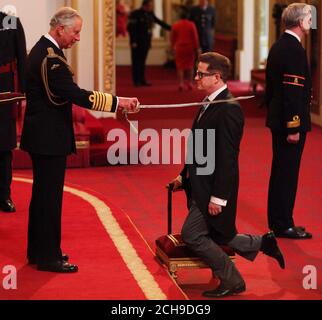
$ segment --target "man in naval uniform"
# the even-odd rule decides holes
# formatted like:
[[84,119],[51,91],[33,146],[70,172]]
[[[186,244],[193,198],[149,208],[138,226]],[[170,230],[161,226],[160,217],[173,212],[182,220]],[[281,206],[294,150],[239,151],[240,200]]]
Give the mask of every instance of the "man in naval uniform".
[[8,92],[24,91],[24,83],[26,55],[26,42],[23,27],[19,19],[13,16],[9,16],[1,11],[0,13],[0,93],[6,93],[1,100],[0,111],[0,211],[11,213],[16,211],[15,205],[11,198],[11,192],[10,188],[12,179],[12,150],[16,148],[16,106],[13,97],[8,97]]
[[26,95],[27,103],[21,142],[21,149],[29,152],[33,166],[33,180],[32,195],[29,210],[28,241],[27,257],[30,264],[37,264],[37,270],[68,273],[78,271],[77,265],[67,263],[69,256],[62,254],[61,245],[61,216],[64,181],[67,155],[76,152],[72,118],[72,103],[91,110],[111,112],[116,112],[118,107],[128,110],[135,110],[139,101],[135,98],[117,97],[106,93],[81,89],[73,80],[73,75],[62,50],[70,48],[79,40],[82,26],[82,19],[74,8],[64,7],[57,11],[50,21],[50,31],[37,42],[30,52],[27,63],[27,80]]
[[273,157],[269,184],[268,201],[268,220],[269,228],[274,231],[277,237],[296,239],[311,239],[312,233],[305,231],[305,227],[295,225],[293,218],[293,211],[295,202],[301,158],[306,138],[306,133],[311,130],[310,113],[310,106],[312,85],[309,67],[305,50],[301,44],[301,39],[308,33],[312,25],[310,7],[304,3],[293,3],[284,10],[282,17],[286,30],[279,40],[272,47],[269,54],[266,71],[266,103],[268,110],[266,124],[271,130],[272,137]]

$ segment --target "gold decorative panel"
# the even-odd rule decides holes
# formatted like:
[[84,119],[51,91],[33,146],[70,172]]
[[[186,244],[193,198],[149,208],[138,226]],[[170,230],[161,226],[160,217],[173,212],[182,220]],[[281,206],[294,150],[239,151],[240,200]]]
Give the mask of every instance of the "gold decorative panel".
[[215,5],[216,9],[216,32],[223,34],[231,35],[237,37],[238,33],[238,26],[237,28],[238,20],[238,1],[236,0],[231,0],[219,1],[217,0]]
[[114,55],[115,41],[115,1],[111,0],[104,0],[103,9],[103,28],[104,32],[103,33],[104,71],[104,91],[114,93],[115,89],[115,62],[114,64],[115,59]]

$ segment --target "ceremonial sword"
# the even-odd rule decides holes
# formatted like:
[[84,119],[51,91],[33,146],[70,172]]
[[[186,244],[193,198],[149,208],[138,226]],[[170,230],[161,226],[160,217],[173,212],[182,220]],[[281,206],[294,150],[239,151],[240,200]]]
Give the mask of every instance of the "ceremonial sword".
[[179,108],[196,106],[200,106],[214,104],[226,103],[231,102],[250,99],[256,97],[253,95],[249,96],[244,96],[236,97],[228,99],[222,99],[210,101],[204,101],[188,103],[176,104],[169,104],[147,105],[138,105],[136,110],[135,111],[131,111],[123,110],[123,112],[125,116],[125,118],[130,125],[133,130],[138,134],[138,130],[137,129],[131,122],[128,118],[128,114],[132,114],[137,113],[142,109],[160,109],[165,108],[163,109],[172,108]]
[[242,100],[250,99],[256,97],[253,95],[251,96],[244,96],[236,97],[228,99],[215,100],[211,101],[205,101],[189,103],[175,104],[169,104],[149,105],[140,105],[138,106],[136,111],[126,112],[129,113],[135,113],[139,112],[140,109],[147,109],[166,108],[179,108],[184,107],[199,106],[204,105],[215,104],[231,102]]

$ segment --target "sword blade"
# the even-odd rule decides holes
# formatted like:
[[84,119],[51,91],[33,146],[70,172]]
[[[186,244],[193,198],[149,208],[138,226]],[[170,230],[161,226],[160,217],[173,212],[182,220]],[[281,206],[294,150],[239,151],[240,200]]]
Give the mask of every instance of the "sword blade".
[[179,108],[184,107],[199,106],[213,104],[217,104],[231,102],[249,99],[256,97],[253,95],[251,96],[242,96],[234,98],[229,99],[225,99],[209,101],[205,101],[189,103],[175,104],[169,104],[149,105],[140,105],[139,104],[138,109],[146,109],[165,108]]

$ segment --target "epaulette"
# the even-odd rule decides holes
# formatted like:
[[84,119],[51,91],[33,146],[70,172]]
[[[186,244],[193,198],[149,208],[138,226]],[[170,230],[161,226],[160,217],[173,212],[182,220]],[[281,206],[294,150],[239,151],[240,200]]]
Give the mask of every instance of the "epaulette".
[[[41,75],[49,101],[53,104],[57,106],[65,105],[68,101],[67,100],[60,103],[53,100],[55,99],[59,99],[60,97],[52,93],[49,87],[48,78],[48,72],[47,67],[48,59],[57,59],[63,62],[64,64],[68,69],[71,73],[73,76],[73,72],[71,68],[68,64],[66,60],[62,57],[55,53],[53,48],[48,46],[47,50],[48,54],[44,59],[42,62],[41,69]],[[53,70],[60,65],[55,64],[57,65],[53,65],[52,70]]]

